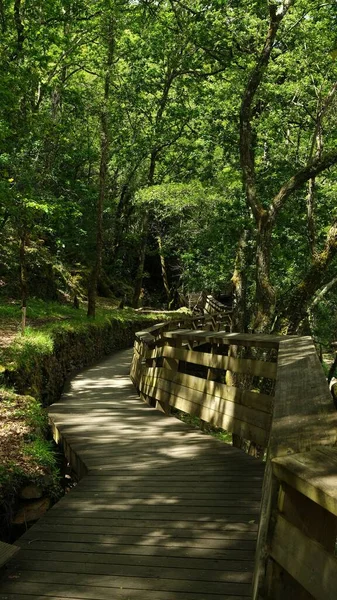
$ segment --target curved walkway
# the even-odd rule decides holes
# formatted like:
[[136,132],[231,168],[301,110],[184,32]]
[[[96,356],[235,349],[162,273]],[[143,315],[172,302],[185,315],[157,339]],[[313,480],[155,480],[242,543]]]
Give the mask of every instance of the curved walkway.
[[21,547],[0,585],[0,600],[210,600],[240,600],[249,597],[253,565],[263,467],[257,461],[233,448],[194,430],[172,417],[168,417],[142,403],[135,391],[128,375],[132,350],[116,353],[99,364],[77,375],[59,402],[50,407],[50,414],[58,434],[88,472],[73,490],[61,500],[16,543]]

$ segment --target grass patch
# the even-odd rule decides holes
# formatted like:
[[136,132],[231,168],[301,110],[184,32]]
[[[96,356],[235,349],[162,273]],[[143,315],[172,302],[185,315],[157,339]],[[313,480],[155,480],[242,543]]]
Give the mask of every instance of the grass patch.
[[221,441],[228,444],[232,444],[232,434],[227,431],[220,428],[214,427],[210,424],[206,422],[195,416],[192,416],[187,413],[171,407],[171,414],[185,423],[192,427],[212,436]]
[[[96,320],[88,319],[86,315],[86,307],[83,303],[78,310],[67,305],[30,298],[27,309],[27,327],[24,335],[20,334],[21,313],[20,302],[9,301],[0,303],[0,332],[8,332],[7,345],[0,346],[0,384],[4,385],[0,391],[0,497],[12,496],[26,481],[44,482],[42,486],[48,486],[48,494],[56,497],[59,493],[56,457],[52,444],[48,439],[48,425],[46,413],[41,404],[47,405],[58,399],[65,380],[71,370],[81,368],[97,360],[105,354],[131,344],[135,328],[141,329],[161,320],[174,317],[158,313],[145,315],[128,308],[120,310],[111,302],[105,301],[98,304]],[[12,392],[9,387],[15,389],[17,393]]]
[[[8,346],[0,349],[0,374],[6,369],[12,370],[23,369],[31,370],[42,355],[46,356],[53,353],[55,338],[70,333],[86,333],[92,328],[102,329],[114,321],[126,325],[139,320],[148,321],[150,325],[155,320],[165,320],[169,317],[164,314],[140,314],[130,308],[120,309],[106,305],[98,306],[95,319],[88,319],[86,315],[86,308],[83,304],[78,310],[69,305],[64,305],[54,302],[47,302],[37,299],[31,299],[27,308],[27,325],[24,336],[19,331]],[[0,330],[7,320],[16,320],[18,329],[20,325],[21,313],[20,304],[16,302],[7,303],[1,302],[0,307]]]
[[58,484],[58,471],[55,457],[51,443],[44,438],[48,428],[48,421],[46,413],[37,400],[29,396],[19,395],[2,388],[0,392],[0,495],[3,498],[17,490],[28,480],[38,482],[42,488],[47,488],[53,496],[57,496],[60,491]]

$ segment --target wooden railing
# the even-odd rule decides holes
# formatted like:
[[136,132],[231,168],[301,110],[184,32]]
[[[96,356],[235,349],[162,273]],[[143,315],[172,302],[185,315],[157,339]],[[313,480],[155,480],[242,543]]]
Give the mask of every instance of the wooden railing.
[[[334,555],[337,530],[337,451],[336,447],[337,415],[312,339],[308,337],[233,334],[226,331],[199,330],[167,323],[136,335],[131,376],[142,398],[148,403],[168,413],[171,407],[177,408],[266,448],[266,461],[252,598],[268,600],[310,600],[335,600],[337,596],[337,560]],[[199,320],[193,327],[220,328],[221,322]]]
[[225,307],[221,302],[217,300],[211,295],[207,295],[205,301],[204,311],[209,314],[216,313],[218,313],[224,311]]

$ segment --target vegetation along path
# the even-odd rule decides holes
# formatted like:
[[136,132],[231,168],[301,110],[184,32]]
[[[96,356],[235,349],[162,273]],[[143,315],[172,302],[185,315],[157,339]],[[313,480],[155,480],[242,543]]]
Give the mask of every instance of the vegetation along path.
[[21,550],[12,561],[0,586],[0,600],[67,599],[110,600],[210,600],[248,598],[250,594],[263,468],[261,464],[240,451],[194,430],[183,423],[143,404],[135,392],[128,375],[131,354],[130,350],[116,353],[97,365],[77,375],[60,401],[50,407],[50,415],[57,431],[68,451],[86,473],[77,486],[57,504],[18,541]]

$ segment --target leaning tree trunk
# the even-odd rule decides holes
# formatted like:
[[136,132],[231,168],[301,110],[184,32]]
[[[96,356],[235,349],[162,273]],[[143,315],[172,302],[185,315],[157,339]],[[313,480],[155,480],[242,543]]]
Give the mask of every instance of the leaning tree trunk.
[[337,221],[330,229],[327,236],[324,249],[319,253],[314,255],[311,266],[306,274],[290,295],[284,301],[284,306],[279,310],[278,321],[276,331],[282,331],[283,333],[292,334],[298,333],[301,324],[308,315],[308,311],[313,299],[324,283],[325,274],[332,260],[337,255]]

